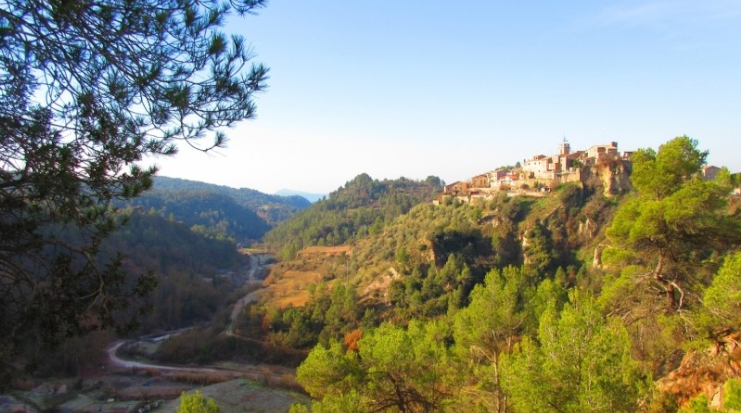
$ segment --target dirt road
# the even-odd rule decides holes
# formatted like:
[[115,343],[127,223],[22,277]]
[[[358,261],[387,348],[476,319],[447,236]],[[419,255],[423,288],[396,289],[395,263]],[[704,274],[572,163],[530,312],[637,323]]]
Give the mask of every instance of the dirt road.
[[[260,297],[260,290],[256,290],[246,295],[237,301],[234,305],[230,315],[230,324],[225,332],[229,335],[233,335],[233,329],[235,321],[245,306],[252,302],[257,301]],[[246,253],[249,260],[249,266],[247,271],[248,279],[248,284],[261,282],[257,277],[258,273],[263,270],[266,266],[264,262],[265,257],[270,257],[270,254],[258,254]]]

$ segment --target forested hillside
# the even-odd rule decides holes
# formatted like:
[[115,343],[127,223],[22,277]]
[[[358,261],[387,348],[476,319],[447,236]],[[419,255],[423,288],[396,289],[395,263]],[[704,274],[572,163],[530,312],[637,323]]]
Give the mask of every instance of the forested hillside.
[[[144,334],[202,325],[224,330],[228,314],[226,308],[244,292],[246,264],[245,257],[238,252],[238,245],[258,241],[271,226],[253,210],[259,211],[265,217],[284,219],[310,204],[305,198],[272,196],[248,189],[235,189],[197,182],[157,177],[154,187],[126,203],[116,202],[116,220],[125,223],[104,240],[100,247],[100,263],[120,259],[122,276],[128,281],[143,273],[147,275],[148,285],[154,288],[146,298],[133,301],[131,307],[118,309],[123,315],[138,320],[124,334]],[[51,375],[63,373],[75,375],[80,365],[81,348],[94,347],[101,351],[106,342],[113,339],[113,331],[100,334],[87,335],[66,343],[55,351],[28,349],[28,360],[40,357],[41,372]],[[74,232],[60,231],[62,238],[73,240],[76,236]]]
[[312,205],[308,200],[300,196],[287,196],[271,195],[247,188],[237,189],[221,185],[217,185],[194,181],[159,176],[155,178],[153,188],[157,190],[181,192],[201,192],[222,194],[231,198],[238,204],[256,213],[270,225],[274,225],[287,219],[296,213]]
[[132,211],[129,222],[104,243],[104,251],[118,252],[126,256],[123,269],[132,275],[151,271],[157,280],[157,286],[145,304],[152,308],[140,317],[138,332],[166,331],[212,321],[217,312],[225,307],[227,298],[234,288],[232,280],[223,274],[240,271],[241,259],[233,242],[211,238],[194,231],[184,224],[162,218],[160,214]]
[[[131,207],[122,211],[129,217],[125,225],[106,239],[101,248],[101,259],[105,260],[120,253],[123,258],[121,269],[129,280],[140,274],[151,274],[155,287],[146,299],[139,300],[127,309],[122,309],[123,314],[135,316],[139,322],[130,329],[122,332],[123,336],[140,335],[215,322],[221,312],[225,309],[230,296],[235,293],[235,286],[229,274],[240,272],[243,262],[232,241],[218,240],[193,231],[182,223],[166,219],[154,212],[140,211]],[[79,374],[82,366],[99,368],[98,359],[90,359],[91,355],[99,355],[117,337],[112,329],[85,335],[65,342],[57,349],[27,349],[27,354],[22,355],[38,365],[36,373],[51,376]]]
[[145,212],[154,212],[167,219],[181,222],[193,231],[218,240],[229,240],[233,243],[240,242],[244,243],[250,240],[258,240],[270,229],[270,225],[253,211],[244,206],[239,204],[232,198],[224,194],[202,190],[155,190],[148,191],[142,195],[130,201],[129,204]]
[[299,196],[282,196],[268,195],[255,190],[245,188],[237,189],[218,185],[167,177],[156,177],[152,189],[129,201],[126,205],[137,207],[141,211],[154,212],[172,221],[182,222],[193,231],[218,240],[229,240],[235,243],[247,243],[260,240],[271,227],[309,206],[310,202]]
[[[607,197],[599,184],[563,184],[548,198],[501,197],[466,205],[452,198],[437,206],[427,201],[361,232],[358,225],[344,235],[338,222],[353,215],[332,214],[333,206],[365,205],[360,197],[338,202],[333,196],[306,221],[289,222],[271,233],[321,244],[318,228],[330,229],[323,240],[354,245],[344,260],[350,279],[329,273],[321,283],[309,285],[310,300],[300,308],[278,308],[268,303],[254,306],[247,312],[242,328],[277,344],[299,348],[315,347],[298,371],[298,379],[315,399],[311,411],[410,411],[587,412],[632,411],[675,412],[684,406],[716,406],[737,412],[732,395],[740,393],[740,196],[733,191],[740,181],[723,169],[714,180],[703,180],[700,171],[706,157],[693,140],[681,136],[655,150],[643,149],[633,155],[632,193]],[[303,256],[282,263],[277,270],[315,265],[310,258]],[[374,188],[363,175],[348,184],[346,188]],[[289,231],[304,226],[313,232]]]
[[308,246],[338,245],[379,233],[386,223],[407,212],[416,204],[433,200],[434,196],[443,189],[443,183],[439,178],[431,176],[424,181],[417,181],[404,178],[393,180],[375,180],[366,174],[362,174],[329,195],[328,199],[320,200],[304,211],[291,218],[278,227],[266,234],[265,241],[268,246],[277,251],[281,251],[281,256],[286,259],[291,259],[301,249]]

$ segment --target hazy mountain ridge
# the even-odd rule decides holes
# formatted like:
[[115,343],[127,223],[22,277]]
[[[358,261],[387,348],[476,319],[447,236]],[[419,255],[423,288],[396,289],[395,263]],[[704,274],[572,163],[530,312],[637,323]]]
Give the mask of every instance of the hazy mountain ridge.
[[318,201],[323,198],[327,197],[328,194],[323,194],[306,192],[283,188],[276,192],[275,195],[284,196],[300,196],[308,200],[313,203]]

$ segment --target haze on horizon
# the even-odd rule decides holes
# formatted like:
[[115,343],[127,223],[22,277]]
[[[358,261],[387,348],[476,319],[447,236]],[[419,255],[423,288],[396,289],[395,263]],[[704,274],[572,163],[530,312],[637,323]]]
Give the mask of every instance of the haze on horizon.
[[269,89],[257,97],[258,117],[228,131],[229,147],[206,155],[184,146],[176,157],[153,159],[163,175],[273,193],[283,188],[315,193],[330,193],[362,172],[376,179],[406,177],[419,180],[434,174],[449,183],[539,154],[553,155],[564,136],[575,151],[617,140],[620,152],[657,146],[684,133],[699,141],[699,148],[709,150],[708,163],[740,172],[741,136],[741,2],[728,0],[692,1],[574,1],[546,4],[539,2],[472,1],[466,4],[438,1],[349,2],[336,0],[321,2],[272,1],[256,16],[230,20],[224,31],[243,35],[252,45],[258,61],[270,67]]

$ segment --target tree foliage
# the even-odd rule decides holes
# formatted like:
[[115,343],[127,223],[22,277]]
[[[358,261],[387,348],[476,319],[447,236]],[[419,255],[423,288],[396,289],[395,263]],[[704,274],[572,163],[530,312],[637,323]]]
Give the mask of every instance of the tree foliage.
[[540,411],[545,412],[599,412],[632,411],[636,410],[639,393],[639,372],[630,355],[630,343],[628,334],[619,320],[605,320],[591,297],[582,291],[574,290],[569,304],[559,313],[553,308],[544,313],[540,322],[537,342],[525,340],[520,350],[507,358],[505,386],[516,412]]
[[707,396],[703,394],[696,397],[688,401],[682,408],[678,410],[678,413],[713,413],[717,412],[724,413],[736,413],[741,411],[741,382],[740,378],[732,378],[725,382],[723,388],[722,409],[712,408],[709,405],[709,400]]
[[697,149],[697,142],[683,135],[660,146],[657,153],[651,149],[640,150],[633,155],[633,171],[630,179],[638,192],[620,207],[612,224],[605,232],[616,247],[623,251],[629,260],[645,265],[649,270],[646,277],[657,283],[665,294],[668,309],[677,310],[684,307],[687,292],[699,281],[695,279],[699,266],[715,251],[723,250],[731,245],[740,244],[740,219],[727,213],[727,199],[731,189],[729,176],[724,169],[714,181],[704,181],[700,169],[705,163],[707,153]]
[[724,263],[715,276],[710,286],[704,292],[702,298],[702,308],[699,312],[697,322],[698,328],[704,332],[706,337],[714,339],[722,335],[741,329],[741,251],[736,251],[726,257]]
[[177,413],[217,413],[221,410],[214,399],[210,397],[205,397],[198,389],[192,393],[182,393],[180,399],[180,404],[177,410]]
[[[143,276],[135,283],[125,280],[120,257],[100,255],[101,240],[123,222],[111,207],[111,200],[132,198],[151,186],[154,167],[142,169],[138,163],[149,155],[173,155],[178,141],[204,151],[225,144],[224,128],[256,114],[252,95],[265,87],[267,68],[251,63],[251,54],[242,37],[224,35],[219,29],[229,12],[250,13],[263,4],[261,0],[221,1],[139,0],[125,1],[7,0],[0,7],[0,230],[0,293],[3,302],[0,311],[0,358],[5,363],[28,342],[53,345],[70,336],[118,322],[116,312],[152,288],[152,277]],[[213,142],[200,143],[212,131]]]
[[501,379],[503,375],[501,364],[502,354],[510,352],[517,336],[526,324],[527,313],[522,306],[524,302],[525,277],[521,271],[514,267],[508,267],[502,271],[494,270],[487,274],[483,285],[476,285],[470,295],[471,303],[456,313],[454,327],[454,337],[460,357],[471,362],[475,374],[471,378],[481,390],[477,398],[479,402],[487,406],[490,411],[501,412],[507,411],[507,401],[502,389]]
[[352,411],[372,411],[427,412],[442,411],[458,388],[454,366],[450,361],[451,353],[445,344],[441,342],[442,325],[413,322],[407,330],[385,324],[367,334],[358,342],[359,348],[358,352],[344,350],[340,343],[333,341],[328,349],[318,344],[297,371],[298,380],[312,396],[321,400],[316,406],[313,402],[313,411],[342,411],[341,407],[351,396],[357,405]]
[[430,177],[425,181],[417,181],[404,178],[393,180],[375,180],[366,174],[361,174],[337,190],[330,194],[329,198],[321,200],[289,219],[279,227],[275,228],[266,234],[265,240],[273,249],[282,250],[285,259],[293,259],[293,254],[305,247],[317,245],[339,245],[380,233],[385,224],[406,213],[419,203],[431,201],[440,187],[435,185],[441,180]]

